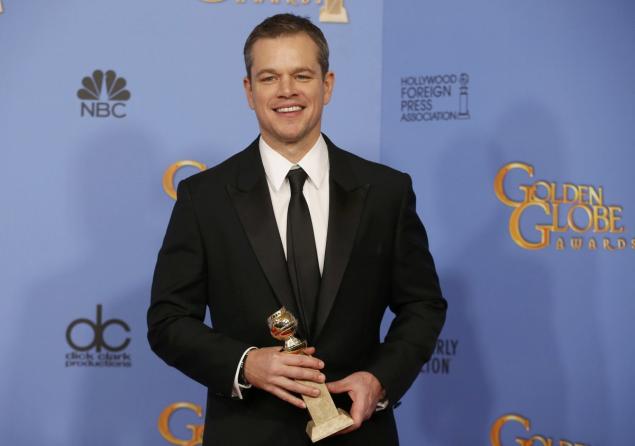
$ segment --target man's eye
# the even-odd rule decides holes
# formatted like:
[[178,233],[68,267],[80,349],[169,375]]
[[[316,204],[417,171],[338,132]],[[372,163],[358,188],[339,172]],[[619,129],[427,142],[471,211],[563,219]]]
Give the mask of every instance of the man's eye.
[[273,76],[268,76],[261,78],[261,81],[264,82],[271,82],[275,80],[275,77]]
[[296,74],[296,79],[301,80],[308,80],[312,78],[309,75],[299,74],[297,76]]

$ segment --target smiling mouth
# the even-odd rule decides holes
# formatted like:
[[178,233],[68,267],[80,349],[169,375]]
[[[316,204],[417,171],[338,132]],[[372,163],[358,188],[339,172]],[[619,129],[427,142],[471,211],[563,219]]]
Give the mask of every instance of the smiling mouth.
[[273,110],[278,113],[291,113],[300,111],[304,109],[304,107],[299,106],[295,105],[297,106],[292,106],[276,108]]

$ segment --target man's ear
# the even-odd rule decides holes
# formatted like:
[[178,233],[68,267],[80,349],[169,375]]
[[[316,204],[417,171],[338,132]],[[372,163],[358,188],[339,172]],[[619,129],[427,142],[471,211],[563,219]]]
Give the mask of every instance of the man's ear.
[[335,75],[333,71],[328,71],[324,77],[324,96],[323,101],[324,105],[329,103],[332,95],[335,83]]
[[253,99],[253,94],[251,82],[250,78],[247,75],[243,80],[243,85],[247,99],[249,106],[252,110],[256,108],[255,107]]

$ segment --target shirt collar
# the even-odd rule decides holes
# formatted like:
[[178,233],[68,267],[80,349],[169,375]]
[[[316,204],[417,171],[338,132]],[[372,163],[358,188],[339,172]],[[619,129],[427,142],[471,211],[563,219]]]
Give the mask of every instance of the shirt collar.
[[[321,134],[314,145],[297,164],[307,173],[309,179],[318,190],[320,188],[329,169],[328,149],[325,140]],[[273,187],[277,192],[282,186],[290,169],[295,165],[268,145],[261,136],[259,142],[259,149],[265,172],[268,180]]]

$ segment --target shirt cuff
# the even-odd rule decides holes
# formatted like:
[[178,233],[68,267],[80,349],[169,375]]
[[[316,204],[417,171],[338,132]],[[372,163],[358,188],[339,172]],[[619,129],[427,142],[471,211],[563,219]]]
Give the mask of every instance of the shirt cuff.
[[386,398],[384,398],[384,399],[378,402],[376,406],[375,411],[376,412],[382,411],[389,407],[389,400]]
[[250,347],[244,351],[238,363],[235,374],[232,388],[231,397],[243,400],[242,389],[248,389],[252,387],[251,384],[247,384],[247,385],[239,383],[238,376],[239,378],[240,369],[245,357],[249,351],[256,349],[258,347]]

